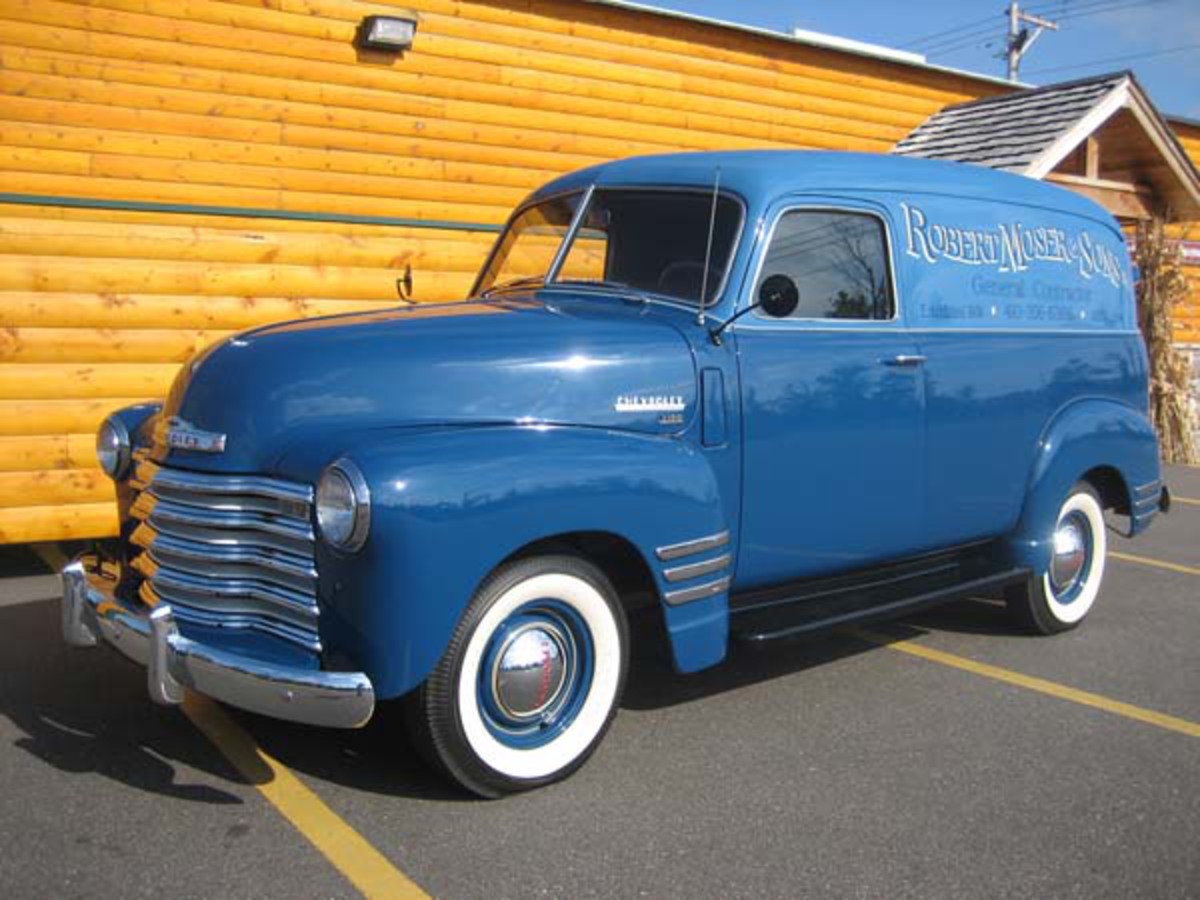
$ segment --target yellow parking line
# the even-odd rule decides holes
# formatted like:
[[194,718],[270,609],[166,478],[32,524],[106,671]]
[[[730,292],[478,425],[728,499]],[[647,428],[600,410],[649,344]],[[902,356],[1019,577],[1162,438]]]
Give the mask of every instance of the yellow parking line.
[[852,633],[869,642],[922,659],[1037,692],[1194,737],[1200,737],[1200,724],[1129,704],[1046,680],[930,648],[908,640],[894,640],[884,635],[859,629],[852,629]]
[[183,704],[183,711],[242,775],[366,897],[407,898],[428,898],[427,894],[331,809],[287,768],[268,754],[214,702],[202,696],[189,692]]
[[1200,506],[1200,499],[1197,499],[1185,497],[1171,496],[1171,503],[1181,503],[1187,505],[1193,505]]
[[1200,575],[1200,568],[1193,567],[1181,564],[1109,550],[1108,557],[1120,560],[1192,575]]

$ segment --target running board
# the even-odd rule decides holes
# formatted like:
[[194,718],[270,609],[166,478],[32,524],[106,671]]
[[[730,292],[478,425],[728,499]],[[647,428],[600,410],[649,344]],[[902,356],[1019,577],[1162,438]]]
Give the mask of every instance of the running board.
[[807,636],[842,626],[889,619],[1014,583],[1026,581],[1031,573],[1027,568],[1011,568],[901,596],[894,591],[879,592],[868,587],[860,592],[849,589],[832,596],[828,593],[818,601],[809,593],[803,593],[789,601],[777,600],[769,604],[733,610],[731,633],[738,640],[754,644],[783,639]]

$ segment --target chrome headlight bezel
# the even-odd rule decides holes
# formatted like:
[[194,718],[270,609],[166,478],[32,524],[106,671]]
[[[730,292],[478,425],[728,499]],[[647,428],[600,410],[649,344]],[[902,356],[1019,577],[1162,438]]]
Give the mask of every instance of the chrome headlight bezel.
[[101,469],[114,481],[121,481],[128,474],[131,458],[131,441],[129,433],[123,421],[117,415],[111,415],[104,420],[96,434],[95,451]]
[[319,534],[328,545],[341,552],[351,553],[360,549],[366,541],[370,529],[371,503],[369,487],[360,469],[350,460],[343,458],[328,465],[318,478],[314,493],[314,512]]

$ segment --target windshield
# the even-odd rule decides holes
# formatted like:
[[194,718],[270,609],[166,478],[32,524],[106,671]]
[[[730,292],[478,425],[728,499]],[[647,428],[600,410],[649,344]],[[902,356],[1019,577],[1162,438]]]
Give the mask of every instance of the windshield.
[[575,193],[554,198],[529,207],[516,217],[502,236],[479,279],[478,290],[483,293],[507,286],[530,282],[543,282],[551,267],[573,220],[583,194]]
[[556,198],[529,208],[516,218],[500,242],[479,283],[483,290],[532,279],[540,282],[552,274],[554,283],[614,286],[696,304],[705,285],[706,305],[713,303],[722,288],[741,225],[741,204],[727,195],[718,195],[707,279],[704,267],[713,202],[711,191],[644,189],[595,189],[557,274],[550,272],[561,238],[565,237],[581,195]]

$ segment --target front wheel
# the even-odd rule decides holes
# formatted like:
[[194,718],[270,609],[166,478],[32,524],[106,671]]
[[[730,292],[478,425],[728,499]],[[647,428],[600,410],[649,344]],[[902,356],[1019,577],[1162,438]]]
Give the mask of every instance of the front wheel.
[[1007,604],[1019,623],[1035,633],[1053,634],[1074,628],[1083,620],[1095,602],[1103,579],[1106,551],[1106,534],[1101,498],[1089,484],[1082,481],[1073,487],[1060,509],[1052,539],[1051,561],[1047,570],[1028,584],[1011,587],[1006,593]]
[[600,742],[616,712],[624,686],[628,662],[628,632],[624,612],[610,583],[598,569],[577,557],[555,555],[521,560],[501,567],[479,588],[464,614],[442,659],[410,702],[410,726],[424,753],[467,789],[484,797],[496,797],[561,780],[582,765]]

